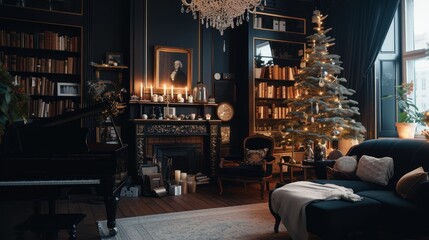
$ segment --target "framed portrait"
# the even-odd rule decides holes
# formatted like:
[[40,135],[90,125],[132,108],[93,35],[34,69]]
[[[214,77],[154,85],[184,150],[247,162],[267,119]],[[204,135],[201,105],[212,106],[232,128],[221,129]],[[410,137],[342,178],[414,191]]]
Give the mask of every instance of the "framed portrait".
[[114,66],[118,66],[123,65],[122,53],[107,52],[106,55],[106,64]]
[[78,83],[70,83],[58,82],[57,85],[57,96],[80,96],[80,87]]
[[178,89],[177,93],[185,93],[186,86],[189,92],[191,90],[192,82],[192,49],[188,48],[184,48],[161,46],[155,46],[155,60],[154,81],[153,85],[154,89],[158,92],[162,92],[165,85],[169,90],[173,85],[174,89]]

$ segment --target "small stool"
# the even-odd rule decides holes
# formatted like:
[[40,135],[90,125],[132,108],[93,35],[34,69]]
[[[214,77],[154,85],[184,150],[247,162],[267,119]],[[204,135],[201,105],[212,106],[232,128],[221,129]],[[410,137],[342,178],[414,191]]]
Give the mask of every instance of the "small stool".
[[69,240],[76,240],[76,226],[85,218],[86,214],[34,214],[28,219],[24,222],[16,226],[14,229],[21,232],[26,231],[31,231],[40,235],[45,235],[49,238],[57,237],[56,236],[60,230],[68,230],[69,236]]

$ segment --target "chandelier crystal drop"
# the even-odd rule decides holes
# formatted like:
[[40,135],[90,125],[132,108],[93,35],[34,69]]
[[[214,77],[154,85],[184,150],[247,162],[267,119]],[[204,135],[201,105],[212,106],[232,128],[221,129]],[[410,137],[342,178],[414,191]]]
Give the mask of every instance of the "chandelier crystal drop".
[[210,26],[216,29],[223,35],[223,32],[229,27],[233,28],[240,25],[245,21],[249,21],[250,17],[250,13],[255,13],[257,9],[263,10],[267,0],[181,0],[182,4],[181,13],[187,13],[192,12],[194,19],[197,19],[198,13],[202,25]]

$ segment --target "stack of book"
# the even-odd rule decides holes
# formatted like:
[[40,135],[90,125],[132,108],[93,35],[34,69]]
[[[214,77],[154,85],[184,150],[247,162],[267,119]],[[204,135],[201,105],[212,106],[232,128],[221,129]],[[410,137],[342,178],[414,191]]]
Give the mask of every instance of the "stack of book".
[[206,175],[201,173],[197,173],[195,177],[196,181],[197,186],[198,185],[205,184],[209,184],[210,182],[210,177],[206,176]]

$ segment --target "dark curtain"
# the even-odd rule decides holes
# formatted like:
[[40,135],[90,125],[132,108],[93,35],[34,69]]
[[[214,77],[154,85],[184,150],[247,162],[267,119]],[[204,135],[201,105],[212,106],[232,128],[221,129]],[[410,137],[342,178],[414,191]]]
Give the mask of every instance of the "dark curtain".
[[332,32],[327,34],[335,38],[335,46],[330,49],[330,53],[341,55],[342,67],[344,68],[343,75],[348,81],[345,85],[350,88],[356,90],[357,93],[350,98],[358,101],[361,115],[356,117],[367,129],[366,139],[374,138],[376,133],[375,124],[375,81],[373,71],[373,64],[382,46],[384,40],[399,4],[401,0],[332,0],[328,2],[319,1],[321,13],[329,15],[324,28],[332,28]]

